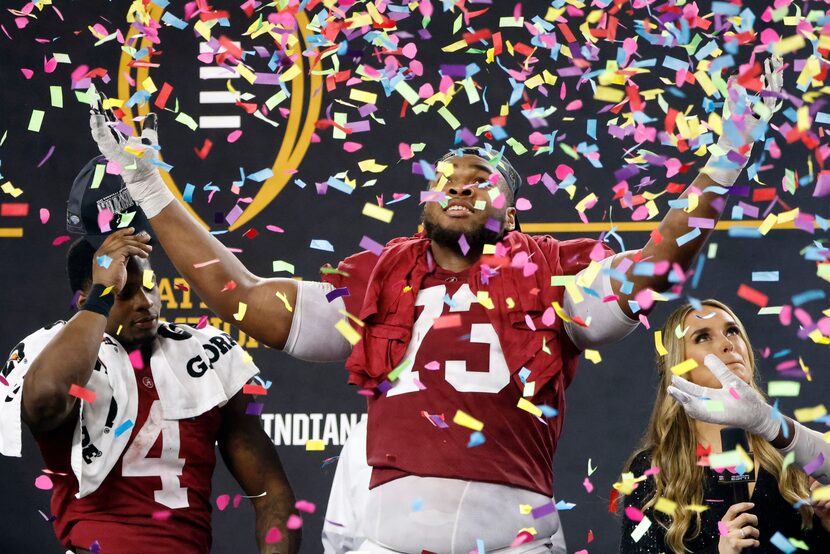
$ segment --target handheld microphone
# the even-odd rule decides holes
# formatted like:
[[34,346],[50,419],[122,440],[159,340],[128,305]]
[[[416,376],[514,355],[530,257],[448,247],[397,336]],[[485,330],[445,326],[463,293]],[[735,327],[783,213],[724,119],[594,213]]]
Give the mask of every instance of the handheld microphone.
[[[749,501],[749,488],[748,484],[755,481],[755,472],[753,467],[753,471],[748,471],[742,474],[733,473],[727,470],[718,475],[718,484],[728,486],[731,494],[731,504]],[[740,445],[749,455],[749,447],[747,435],[743,429],[731,427],[720,430],[723,452],[735,450]]]

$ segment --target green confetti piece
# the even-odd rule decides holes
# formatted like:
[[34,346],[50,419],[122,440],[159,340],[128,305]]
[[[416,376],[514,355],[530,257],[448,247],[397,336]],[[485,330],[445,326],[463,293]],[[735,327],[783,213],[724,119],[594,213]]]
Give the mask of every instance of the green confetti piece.
[[33,109],[31,115],[30,120],[28,126],[28,130],[34,132],[40,132],[45,112],[41,110]]
[[56,108],[63,108],[63,100],[62,87],[58,85],[50,86],[50,91],[51,105]]

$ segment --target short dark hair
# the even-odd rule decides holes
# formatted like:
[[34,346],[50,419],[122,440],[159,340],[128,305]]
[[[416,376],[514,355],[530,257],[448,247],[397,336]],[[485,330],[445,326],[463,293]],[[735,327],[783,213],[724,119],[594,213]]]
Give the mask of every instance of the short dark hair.
[[83,292],[92,284],[92,267],[94,256],[96,249],[87,241],[82,236],[73,242],[68,250],[66,262],[67,273],[70,286],[73,292],[81,290]]

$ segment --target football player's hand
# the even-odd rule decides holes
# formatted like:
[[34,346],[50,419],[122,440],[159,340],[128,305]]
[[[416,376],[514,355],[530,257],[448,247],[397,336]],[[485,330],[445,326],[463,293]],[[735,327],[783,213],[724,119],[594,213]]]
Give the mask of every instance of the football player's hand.
[[116,231],[109,235],[94,255],[92,277],[93,283],[102,285],[106,287],[113,287],[112,294],[119,294],[127,282],[127,271],[126,266],[131,256],[147,258],[153,247],[148,244],[150,237],[146,232],[136,235],[133,228],[124,228]]

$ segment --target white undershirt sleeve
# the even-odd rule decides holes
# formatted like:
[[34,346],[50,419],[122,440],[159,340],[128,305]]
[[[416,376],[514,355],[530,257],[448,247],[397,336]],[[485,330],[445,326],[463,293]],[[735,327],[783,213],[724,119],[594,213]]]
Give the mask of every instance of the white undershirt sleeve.
[[320,362],[344,361],[351,352],[352,346],[335,327],[336,323],[345,317],[340,312],[345,310],[345,302],[339,297],[329,302],[326,295],[335,288],[329,283],[301,281],[297,283],[297,294],[291,328],[284,349],[291,356],[305,361]]
[[[588,327],[583,327],[574,323],[564,323],[565,331],[575,346],[581,350],[592,349],[621,340],[637,327],[640,321],[630,319],[622,310],[617,301],[602,302],[602,299],[614,294],[611,282],[610,270],[617,264],[622,257],[631,253],[624,252],[600,261],[601,269],[598,277],[599,285],[595,290],[599,293],[599,298],[589,294],[584,294],[582,302],[576,303],[566,289],[564,300],[564,311],[570,315],[577,316],[587,322],[590,317],[590,323]],[[577,274],[577,278],[584,274],[588,268]]]
[[817,466],[808,474],[824,485],[830,484],[830,445],[824,439],[822,434],[806,427],[797,422],[793,422],[794,426],[792,443],[783,449],[779,449],[780,453],[785,456],[790,452],[794,452],[796,464],[801,467],[810,466]]

